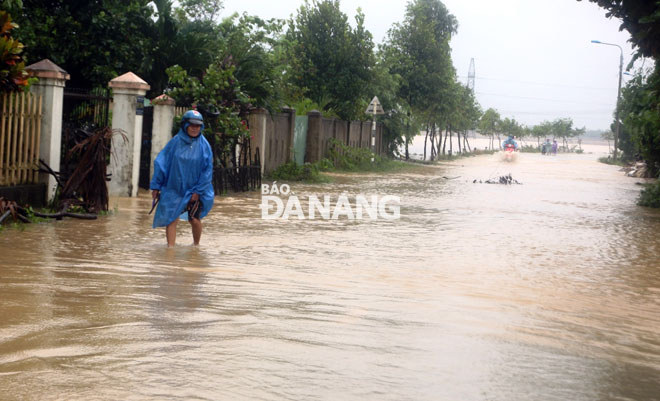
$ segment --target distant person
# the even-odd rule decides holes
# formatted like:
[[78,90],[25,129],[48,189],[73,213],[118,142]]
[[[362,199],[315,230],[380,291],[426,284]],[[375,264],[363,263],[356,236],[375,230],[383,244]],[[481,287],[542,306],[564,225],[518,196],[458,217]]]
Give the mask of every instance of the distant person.
[[160,152],[154,162],[154,173],[150,185],[153,200],[158,203],[153,222],[153,228],[166,226],[166,238],[169,247],[175,246],[176,230],[178,219],[187,220],[191,223],[194,245],[199,245],[202,232],[202,225],[201,220],[210,212],[214,199],[214,191],[212,183],[213,171],[213,158],[211,148],[207,140],[201,133],[204,127],[202,114],[195,110],[190,110],[183,115],[181,126],[178,132]]
[[553,140],[552,147],[552,151],[553,155],[555,155],[556,157],[558,146],[557,141],[555,140]]
[[513,147],[514,150],[518,150],[518,145],[513,136],[511,135],[509,135],[506,140],[503,141],[502,145],[502,149],[505,150],[509,147]]
[[551,150],[551,144],[549,140],[549,139],[546,138],[545,141],[542,146],[542,154],[545,155],[549,155]]

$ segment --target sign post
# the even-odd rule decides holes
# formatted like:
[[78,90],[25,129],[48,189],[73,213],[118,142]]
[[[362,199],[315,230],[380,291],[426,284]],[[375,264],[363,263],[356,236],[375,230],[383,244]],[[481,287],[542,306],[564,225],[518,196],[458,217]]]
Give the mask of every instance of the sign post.
[[[375,117],[379,114],[384,114],[384,110],[377,97],[375,95],[371,102],[368,106],[366,112],[368,114],[372,114],[372,119],[371,142],[371,149],[374,154],[376,153],[375,144],[376,125],[376,121]],[[371,161],[373,162],[374,158],[372,157]]]

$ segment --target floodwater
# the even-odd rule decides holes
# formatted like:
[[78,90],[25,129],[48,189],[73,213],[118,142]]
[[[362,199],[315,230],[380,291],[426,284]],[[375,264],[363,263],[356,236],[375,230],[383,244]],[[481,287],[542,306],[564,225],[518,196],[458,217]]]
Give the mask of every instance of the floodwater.
[[[598,163],[594,154],[546,156],[522,153],[515,163],[502,163],[497,155],[468,158],[440,165],[387,174],[337,175],[333,184],[291,186],[303,205],[310,195],[354,198],[358,193],[400,196],[400,219],[262,220],[259,193],[216,198],[216,205],[204,222],[202,245],[194,248],[187,223],[179,224],[178,246],[167,250],[163,229],[151,229],[149,195],[111,200],[112,215],[90,222],[70,219],[0,232],[0,399],[13,400],[562,400],[660,400],[660,212],[635,206],[640,180],[626,177],[615,167]],[[521,185],[492,185],[478,182],[510,173]]]

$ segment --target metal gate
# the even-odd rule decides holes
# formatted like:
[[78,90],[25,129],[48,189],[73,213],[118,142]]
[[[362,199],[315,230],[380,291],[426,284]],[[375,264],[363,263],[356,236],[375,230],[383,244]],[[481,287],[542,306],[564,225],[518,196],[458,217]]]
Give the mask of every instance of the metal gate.
[[294,159],[297,165],[303,165],[305,161],[306,146],[308,123],[308,116],[295,116],[294,141]]
[[147,106],[143,108],[143,121],[142,125],[141,148],[138,187],[145,189],[149,189],[151,177],[151,154],[153,119],[153,106]]
[[104,128],[110,126],[109,115],[110,94],[108,89],[101,88],[91,89],[65,88],[63,96],[62,131],[60,166],[61,177],[68,178],[78,164],[78,156],[71,154],[70,150],[78,143],[100,128]]

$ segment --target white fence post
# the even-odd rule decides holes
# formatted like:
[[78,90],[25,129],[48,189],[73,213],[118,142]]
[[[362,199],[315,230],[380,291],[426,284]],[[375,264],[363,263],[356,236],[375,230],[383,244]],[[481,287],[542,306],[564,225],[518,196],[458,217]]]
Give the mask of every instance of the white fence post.
[[152,140],[151,143],[150,168],[150,180],[153,176],[154,160],[172,137],[173,120],[175,113],[175,100],[164,94],[152,100],[153,110]]
[[[68,73],[47,58],[25,68],[31,76],[39,78],[38,82],[31,85],[31,92],[43,97],[41,128],[39,151],[40,158],[55,171],[60,171],[63,100],[65,82],[70,78]],[[47,173],[39,173],[39,183],[46,183],[46,197],[48,201],[52,200],[55,194],[57,184],[55,178]]]
[[113,136],[111,147],[110,169],[111,177],[108,190],[110,196],[125,196],[132,197],[137,196],[139,174],[142,127],[143,118],[142,113],[142,107],[138,107],[138,103],[143,104],[145,93],[151,87],[131,71],[110,81],[108,85],[113,91],[112,129],[121,131],[126,137],[118,134]]

